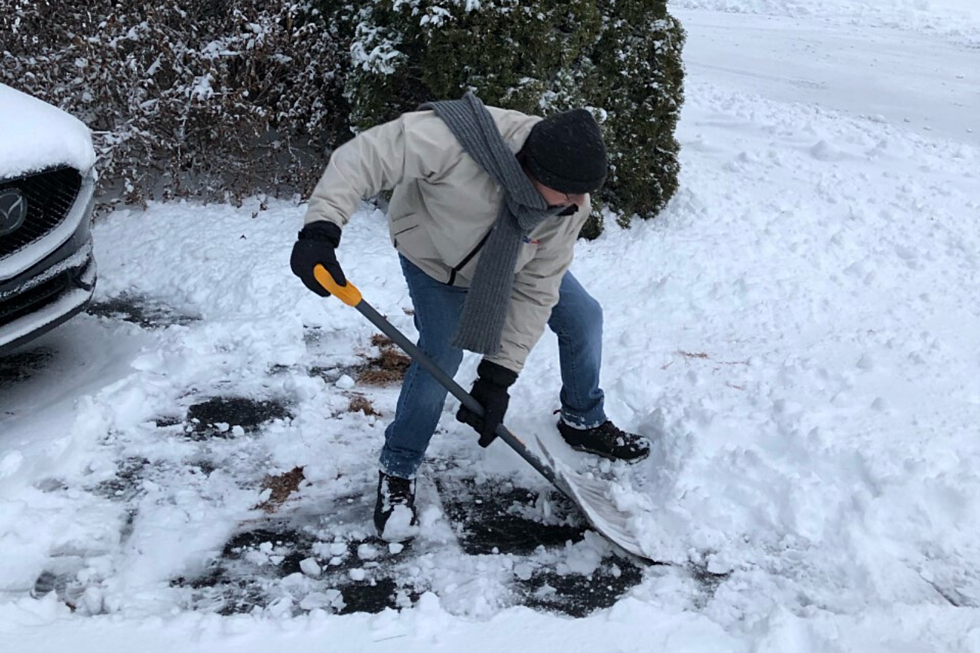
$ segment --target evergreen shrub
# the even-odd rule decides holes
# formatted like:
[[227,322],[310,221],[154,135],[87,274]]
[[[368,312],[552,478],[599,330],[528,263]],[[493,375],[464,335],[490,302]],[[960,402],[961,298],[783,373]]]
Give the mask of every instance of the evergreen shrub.
[[583,234],[594,238],[602,229],[600,208],[603,203],[621,215],[625,225],[634,217],[654,218],[677,190],[679,146],[674,135],[683,99],[683,69],[681,56],[685,35],[680,23],[668,13],[664,0],[380,0],[362,4],[355,20],[352,67],[346,78],[345,96],[350,104],[352,124],[361,129],[388,120],[429,100],[458,98],[471,89],[488,104],[544,115],[582,106],[590,108],[601,122],[610,155],[610,175]]

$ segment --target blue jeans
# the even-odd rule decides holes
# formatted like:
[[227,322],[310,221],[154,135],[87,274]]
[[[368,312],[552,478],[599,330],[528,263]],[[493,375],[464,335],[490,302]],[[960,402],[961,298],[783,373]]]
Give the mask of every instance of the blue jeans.
[[[562,280],[558,304],[553,308],[548,325],[558,338],[561,375],[563,385],[560,395],[562,420],[585,429],[605,422],[604,394],[599,387],[601,359],[602,309],[598,302],[588,294],[571,273],[566,273]],[[412,479],[420,464],[440,418],[448,391],[416,363],[411,363],[403,382],[394,419],[384,432],[386,441],[380,456],[380,467],[386,474]],[[454,375],[463,357],[463,351],[449,344],[460,318],[467,290],[442,283],[430,277],[404,257],[399,257],[414,306],[414,321],[419,334],[418,347],[449,374]]]

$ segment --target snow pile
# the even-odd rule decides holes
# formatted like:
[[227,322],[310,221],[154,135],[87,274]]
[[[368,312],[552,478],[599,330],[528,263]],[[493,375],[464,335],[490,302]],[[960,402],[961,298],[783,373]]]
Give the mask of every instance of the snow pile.
[[394,507],[391,515],[385,525],[384,533],[381,536],[383,540],[393,543],[400,543],[413,538],[417,536],[419,531],[418,527],[412,523],[413,519],[412,511],[407,506],[399,505]]

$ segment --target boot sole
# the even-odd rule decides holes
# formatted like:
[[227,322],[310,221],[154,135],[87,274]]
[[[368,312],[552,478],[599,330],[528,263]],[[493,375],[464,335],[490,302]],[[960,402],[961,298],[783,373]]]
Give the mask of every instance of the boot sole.
[[610,454],[609,453],[596,450],[580,445],[568,445],[574,450],[579,452],[593,454],[612,461],[622,461],[630,464],[634,464],[643,460],[649,457],[650,451],[633,458],[627,458],[617,457]]

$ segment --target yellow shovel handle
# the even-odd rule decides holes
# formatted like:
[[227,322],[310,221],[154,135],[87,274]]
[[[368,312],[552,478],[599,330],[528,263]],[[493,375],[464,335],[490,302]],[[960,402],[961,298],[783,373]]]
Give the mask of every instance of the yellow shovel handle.
[[317,281],[334,296],[338,297],[341,301],[350,306],[356,306],[363,300],[360,292],[349,280],[343,287],[337,284],[324,266],[317,264],[314,269],[314,274]]

